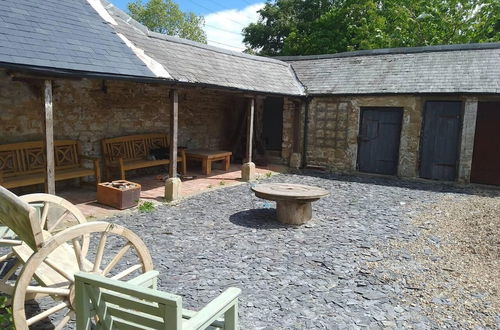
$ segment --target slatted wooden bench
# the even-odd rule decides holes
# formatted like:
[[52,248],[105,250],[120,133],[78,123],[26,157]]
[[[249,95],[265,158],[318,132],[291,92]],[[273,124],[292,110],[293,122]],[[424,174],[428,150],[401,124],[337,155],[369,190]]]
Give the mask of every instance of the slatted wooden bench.
[[[133,135],[104,139],[101,142],[107,178],[110,179],[112,170],[119,170],[121,180],[125,180],[125,172],[130,170],[171,164],[169,159],[150,159],[151,150],[162,148],[169,149],[168,138],[166,134],[156,133]],[[185,175],[186,169],[186,159],[184,150],[179,150],[178,155],[178,163],[180,163],[180,172]]]
[[[45,183],[46,181],[46,159],[45,146],[43,141],[33,141],[31,142],[25,142],[0,145],[0,184],[6,188],[13,188]],[[100,182],[100,174],[99,159],[97,158],[82,155],[79,141],[73,140],[56,140],[54,144],[55,172],[55,180],[58,181],[89,176],[94,176],[96,180],[96,184]],[[85,159],[93,161],[93,168],[86,168],[83,163]]]

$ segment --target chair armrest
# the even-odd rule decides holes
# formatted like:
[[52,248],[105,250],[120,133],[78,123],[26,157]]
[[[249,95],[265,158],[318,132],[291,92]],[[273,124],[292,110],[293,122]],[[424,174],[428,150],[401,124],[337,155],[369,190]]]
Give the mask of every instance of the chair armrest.
[[189,329],[194,329],[205,328],[210,325],[222,314],[232,307],[237,304],[237,299],[241,292],[240,288],[229,287],[231,288],[226,289],[223,293],[213,300],[203,308],[194,316],[185,322],[184,326]]
[[152,270],[154,271],[149,271],[142,274],[126,282],[130,284],[131,284],[148,288],[156,289],[157,287],[157,280],[159,273],[158,271]]

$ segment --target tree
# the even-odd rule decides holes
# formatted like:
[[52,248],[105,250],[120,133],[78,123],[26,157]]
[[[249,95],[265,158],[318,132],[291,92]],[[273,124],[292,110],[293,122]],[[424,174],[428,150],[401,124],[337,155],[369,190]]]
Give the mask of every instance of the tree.
[[259,22],[248,25],[244,30],[244,41],[248,48],[263,55],[301,55],[331,53],[354,50],[390,47],[403,47],[445,44],[500,41],[500,2],[496,0],[332,0],[328,1],[310,0],[279,0],[274,2],[268,2],[260,12]]
[[143,24],[152,31],[205,43],[207,42],[206,34],[203,29],[204,24],[204,20],[203,16],[198,16],[191,12],[182,12],[177,4],[171,0],[150,0],[144,4],[141,0],[135,0],[137,1],[128,3],[128,10],[132,18]]

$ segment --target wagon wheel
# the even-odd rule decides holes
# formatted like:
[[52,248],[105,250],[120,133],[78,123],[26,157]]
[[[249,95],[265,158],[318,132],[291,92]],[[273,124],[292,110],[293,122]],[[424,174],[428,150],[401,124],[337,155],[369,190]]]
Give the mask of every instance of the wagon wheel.
[[[91,222],[71,227],[57,234],[47,241],[41,249],[32,255],[21,271],[15,289],[13,299],[13,313],[16,330],[28,329],[28,327],[48,318],[55,325],[55,329],[62,329],[75,316],[74,305],[75,301],[74,274],[79,271],[90,272],[121,280],[126,280],[132,276],[151,270],[153,266],[151,257],[147,248],[141,239],[131,231],[121,226],[103,222]],[[39,294],[43,297],[37,300],[41,311],[36,315],[30,315],[25,308],[25,300],[31,294]],[[84,235],[89,236],[90,248],[86,259],[81,252],[81,242]],[[104,256],[105,251],[113,256]]]
[[[24,201],[30,204],[41,204],[41,226],[44,231],[49,233],[54,234],[68,227],[68,223],[71,225],[86,223],[86,218],[76,206],[63,198],[48,194],[40,193],[35,193],[19,197]],[[9,294],[12,290],[10,278],[16,273],[18,268],[22,265],[21,261],[15,260],[15,255],[10,248],[7,250],[6,246],[14,246],[18,244],[17,235],[7,227],[4,226],[0,228],[0,239],[3,244],[0,255],[0,263],[10,261],[5,266],[0,283],[0,290]],[[82,244],[82,253],[85,257],[89,244],[88,237],[84,237]]]

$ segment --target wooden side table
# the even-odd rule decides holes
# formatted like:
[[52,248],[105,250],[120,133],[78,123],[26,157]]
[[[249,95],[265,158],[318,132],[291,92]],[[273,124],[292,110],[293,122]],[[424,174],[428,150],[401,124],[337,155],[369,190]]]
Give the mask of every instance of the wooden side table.
[[213,161],[224,161],[224,170],[228,171],[230,167],[230,159],[233,152],[225,151],[214,151],[206,149],[189,149],[185,151],[186,159],[189,160],[198,160],[202,162],[202,173],[205,175],[209,175],[211,172],[211,166]]

